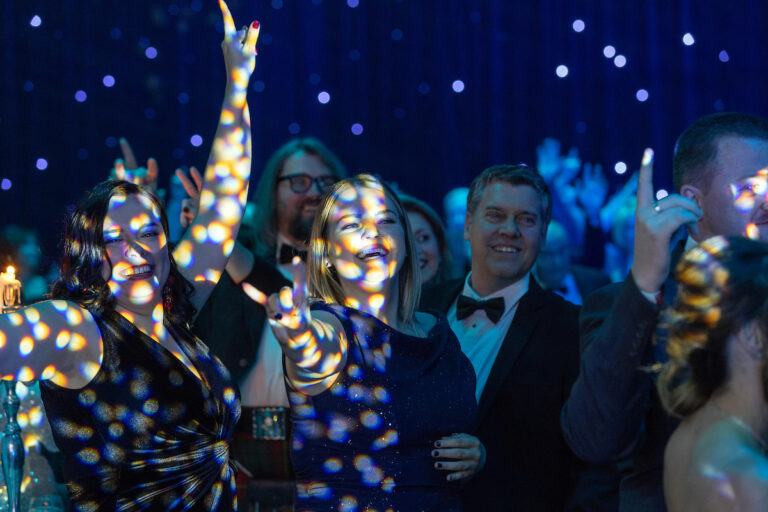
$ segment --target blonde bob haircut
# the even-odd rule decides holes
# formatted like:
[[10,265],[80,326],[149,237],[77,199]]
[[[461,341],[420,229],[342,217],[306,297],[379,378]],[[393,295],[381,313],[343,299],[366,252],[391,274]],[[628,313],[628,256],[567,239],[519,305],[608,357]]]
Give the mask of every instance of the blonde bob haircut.
[[393,189],[384,182],[369,174],[361,174],[337,182],[321,199],[317,215],[312,226],[307,261],[307,274],[308,292],[311,297],[318,298],[329,304],[347,305],[347,301],[337,272],[330,262],[329,219],[332,209],[336,205],[344,191],[350,188],[366,188],[384,192],[385,197],[390,200],[404,229],[406,255],[402,267],[395,277],[399,280],[398,295],[399,305],[398,312],[399,320],[408,325],[415,325],[415,313],[420,300],[420,278],[417,255],[417,250],[411,228],[404,208]]

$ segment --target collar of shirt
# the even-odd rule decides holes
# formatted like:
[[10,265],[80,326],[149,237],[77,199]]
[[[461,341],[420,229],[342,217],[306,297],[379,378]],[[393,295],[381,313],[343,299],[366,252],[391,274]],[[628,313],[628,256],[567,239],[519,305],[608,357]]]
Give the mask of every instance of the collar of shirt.
[[[519,301],[528,290],[529,286],[530,272],[516,282],[486,296],[481,296],[475,292],[470,283],[471,275],[471,271],[466,277],[464,286],[461,294],[476,300],[486,300],[498,297],[503,297],[505,306],[505,314],[511,309],[516,306]],[[477,315],[482,314],[484,318],[487,318],[484,311],[479,310],[463,321],[468,321]],[[455,310],[455,302],[452,310]]]

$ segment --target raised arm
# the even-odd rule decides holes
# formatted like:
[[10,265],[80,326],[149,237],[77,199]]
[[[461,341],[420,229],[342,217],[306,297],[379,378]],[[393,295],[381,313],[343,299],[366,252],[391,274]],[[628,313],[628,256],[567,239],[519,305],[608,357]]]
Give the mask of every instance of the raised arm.
[[74,303],[62,300],[48,300],[26,307],[16,312],[0,315],[0,378],[25,382],[50,379],[58,385],[75,389],[83,386],[91,380],[100,367],[102,349],[100,332],[91,314]]
[[310,395],[316,395],[331,387],[346,362],[347,350],[347,341],[340,321],[330,313],[323,311],[310,311],[307,300],[306,273],[305,266],[296,256],[293,261],[294,288],[285,287],[268,298],[261,292],[248,283],[244,283],[243,287],[248,296],[265,307],[270,325],[284,352],[287,377],[294,388]]
[[249,80],[255,66],[255,46],[259,31],[259,25],[257,21],[243,31],[237,32],[231,15],[225,3],[219,0],[223,16],[225,37],[222,45],[227,73],[227,83],[219,123],[203,179],[203,186],[200,196],[199,211],[194,221],[174,250],[174,257],[183,275],[193,283],[195,290],[191,303],[199,310],[204,304],[218,280],[230,254],[237,235],[244,210],[251,165],[251,143],[250,120],[246,98]]

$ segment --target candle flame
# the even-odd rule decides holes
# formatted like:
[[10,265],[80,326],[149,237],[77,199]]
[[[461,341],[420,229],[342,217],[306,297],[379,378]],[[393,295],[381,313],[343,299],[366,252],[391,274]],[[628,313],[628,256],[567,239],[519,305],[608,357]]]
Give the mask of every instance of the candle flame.
[[9,265],[7,268],[7,272],[11,278],[14,278],[15,276],[15,269],[14,267]]

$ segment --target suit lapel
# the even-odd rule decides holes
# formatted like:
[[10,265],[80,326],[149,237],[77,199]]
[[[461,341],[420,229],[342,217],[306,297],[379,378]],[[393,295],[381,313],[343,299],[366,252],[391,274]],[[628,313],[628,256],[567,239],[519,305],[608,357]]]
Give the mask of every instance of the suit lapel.
[[481,423],[495,401],[496,397],[504,382],[523,349],[529,341],[539,319],[540,315],[539,310],[543,303],[543,291],[535,280],[531,278],[528,291],[521,300],[510,327],[500,348],[481,396],[478,408],[478,423]]

